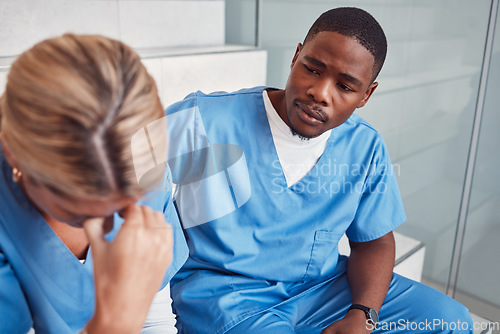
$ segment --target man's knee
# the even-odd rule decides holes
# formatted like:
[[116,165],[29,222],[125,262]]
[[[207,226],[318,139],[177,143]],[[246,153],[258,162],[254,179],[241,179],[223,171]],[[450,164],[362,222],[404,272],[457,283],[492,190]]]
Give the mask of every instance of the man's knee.
[[463,305],[457,301],[443,294],[441,299],[437,301],[437,305],[434,308],[436,313],[440,312],[434,321],[442,326],[443,333],[473,333],[473,322],[469,310]]
[[272,334],[293,334],[294,332],[289,322],[281,318],[277,315],[269,312],[264,312],[266,313],[256,315],[249,318],[245,320],[226,332],[226,334],[245,334],[249,333]]
[[473,325],[471,317],[468,309],[457,301],[437,290],[417,282],[395,275],[386,300],[381,311],[381,320],[392,323],[398,321],[400,323],[404,321],[404,326],[409,328],[419,326],[422,332],[437,333],[472,333]]

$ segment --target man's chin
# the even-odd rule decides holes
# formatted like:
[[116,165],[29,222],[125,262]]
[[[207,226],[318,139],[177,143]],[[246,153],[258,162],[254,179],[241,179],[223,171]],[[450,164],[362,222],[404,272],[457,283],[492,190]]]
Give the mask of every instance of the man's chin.
[[295,136],[299,138],[304,141],[310,140],[310,139],[314,137],[307,136],[300,133],[293,129],[290,129],[291,132],[293,136]]
[[297,130],[297,128],[291,127],[290,130],[293,136],[296,136],[302,140],[304,140],[304,141],[312,139],[317,137],[322,134],[321,133],[317,134],[311,134],[303,132],[304,131]]

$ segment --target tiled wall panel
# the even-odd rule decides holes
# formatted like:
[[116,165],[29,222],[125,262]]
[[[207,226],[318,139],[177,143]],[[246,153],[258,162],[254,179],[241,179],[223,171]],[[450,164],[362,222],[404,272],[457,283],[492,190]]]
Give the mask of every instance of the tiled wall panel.
[[127,43],[137,48],[149,48],[156,47],[220,45],[224,44],[224,1],[130,1],[119,1],[121,39]]
[[224,52],[220,53],[205,53],[177,56],[172,56],[160,58],[145,59],[144,62],[150,73],[156,80],[162,102],[166,106],[185,97],[189,93],[198,90],[208,93],[215,91],[232,91],[247,87],[264,85],[266,77],[266,52],[262,50],[252,51]]
[[100,34],[120,39],[135,48],[163,48],[167,47],[220,45],[224,44],[224,0],[173,1],[169,0],[141,1],[121,0],[2,0],[0,6],[0,57],[16,56],[40,40],[67,32],[91,34]]
[[117,1],[74,0],[70,1],[66,0],[2,0],[0,6],[0,57],[14,56],[19,54],[40,40],[67,32],[80,33],[102,34],[119,39],[118,10]]

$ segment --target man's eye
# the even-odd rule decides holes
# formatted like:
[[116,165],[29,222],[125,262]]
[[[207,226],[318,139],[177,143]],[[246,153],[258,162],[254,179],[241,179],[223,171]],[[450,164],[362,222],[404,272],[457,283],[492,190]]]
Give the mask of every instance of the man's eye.
[[315,74],[319,74],[319,72],[313,68],[310,67],[304,64],[304,67],[310,72]]
[[354,90],[348,86],[342,83],[338,83],[338,85],[342,90],[350,92],[353,92]]

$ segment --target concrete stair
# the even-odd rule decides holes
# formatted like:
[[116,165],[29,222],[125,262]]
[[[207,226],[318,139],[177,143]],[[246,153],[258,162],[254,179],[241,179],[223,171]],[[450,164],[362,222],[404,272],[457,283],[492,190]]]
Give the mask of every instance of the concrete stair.
[[230,45],[217,46],[219,47],[183,48],[156,50],[139,50],[140,54],[146,67],[155,80],[158,86],[162,103],[166,106],[185,97],[189,93],[198,90],[208,93],[215,91],[234,91],[246,87],[264,85],[266,78],[266,70],[267,52],[253,47]]

